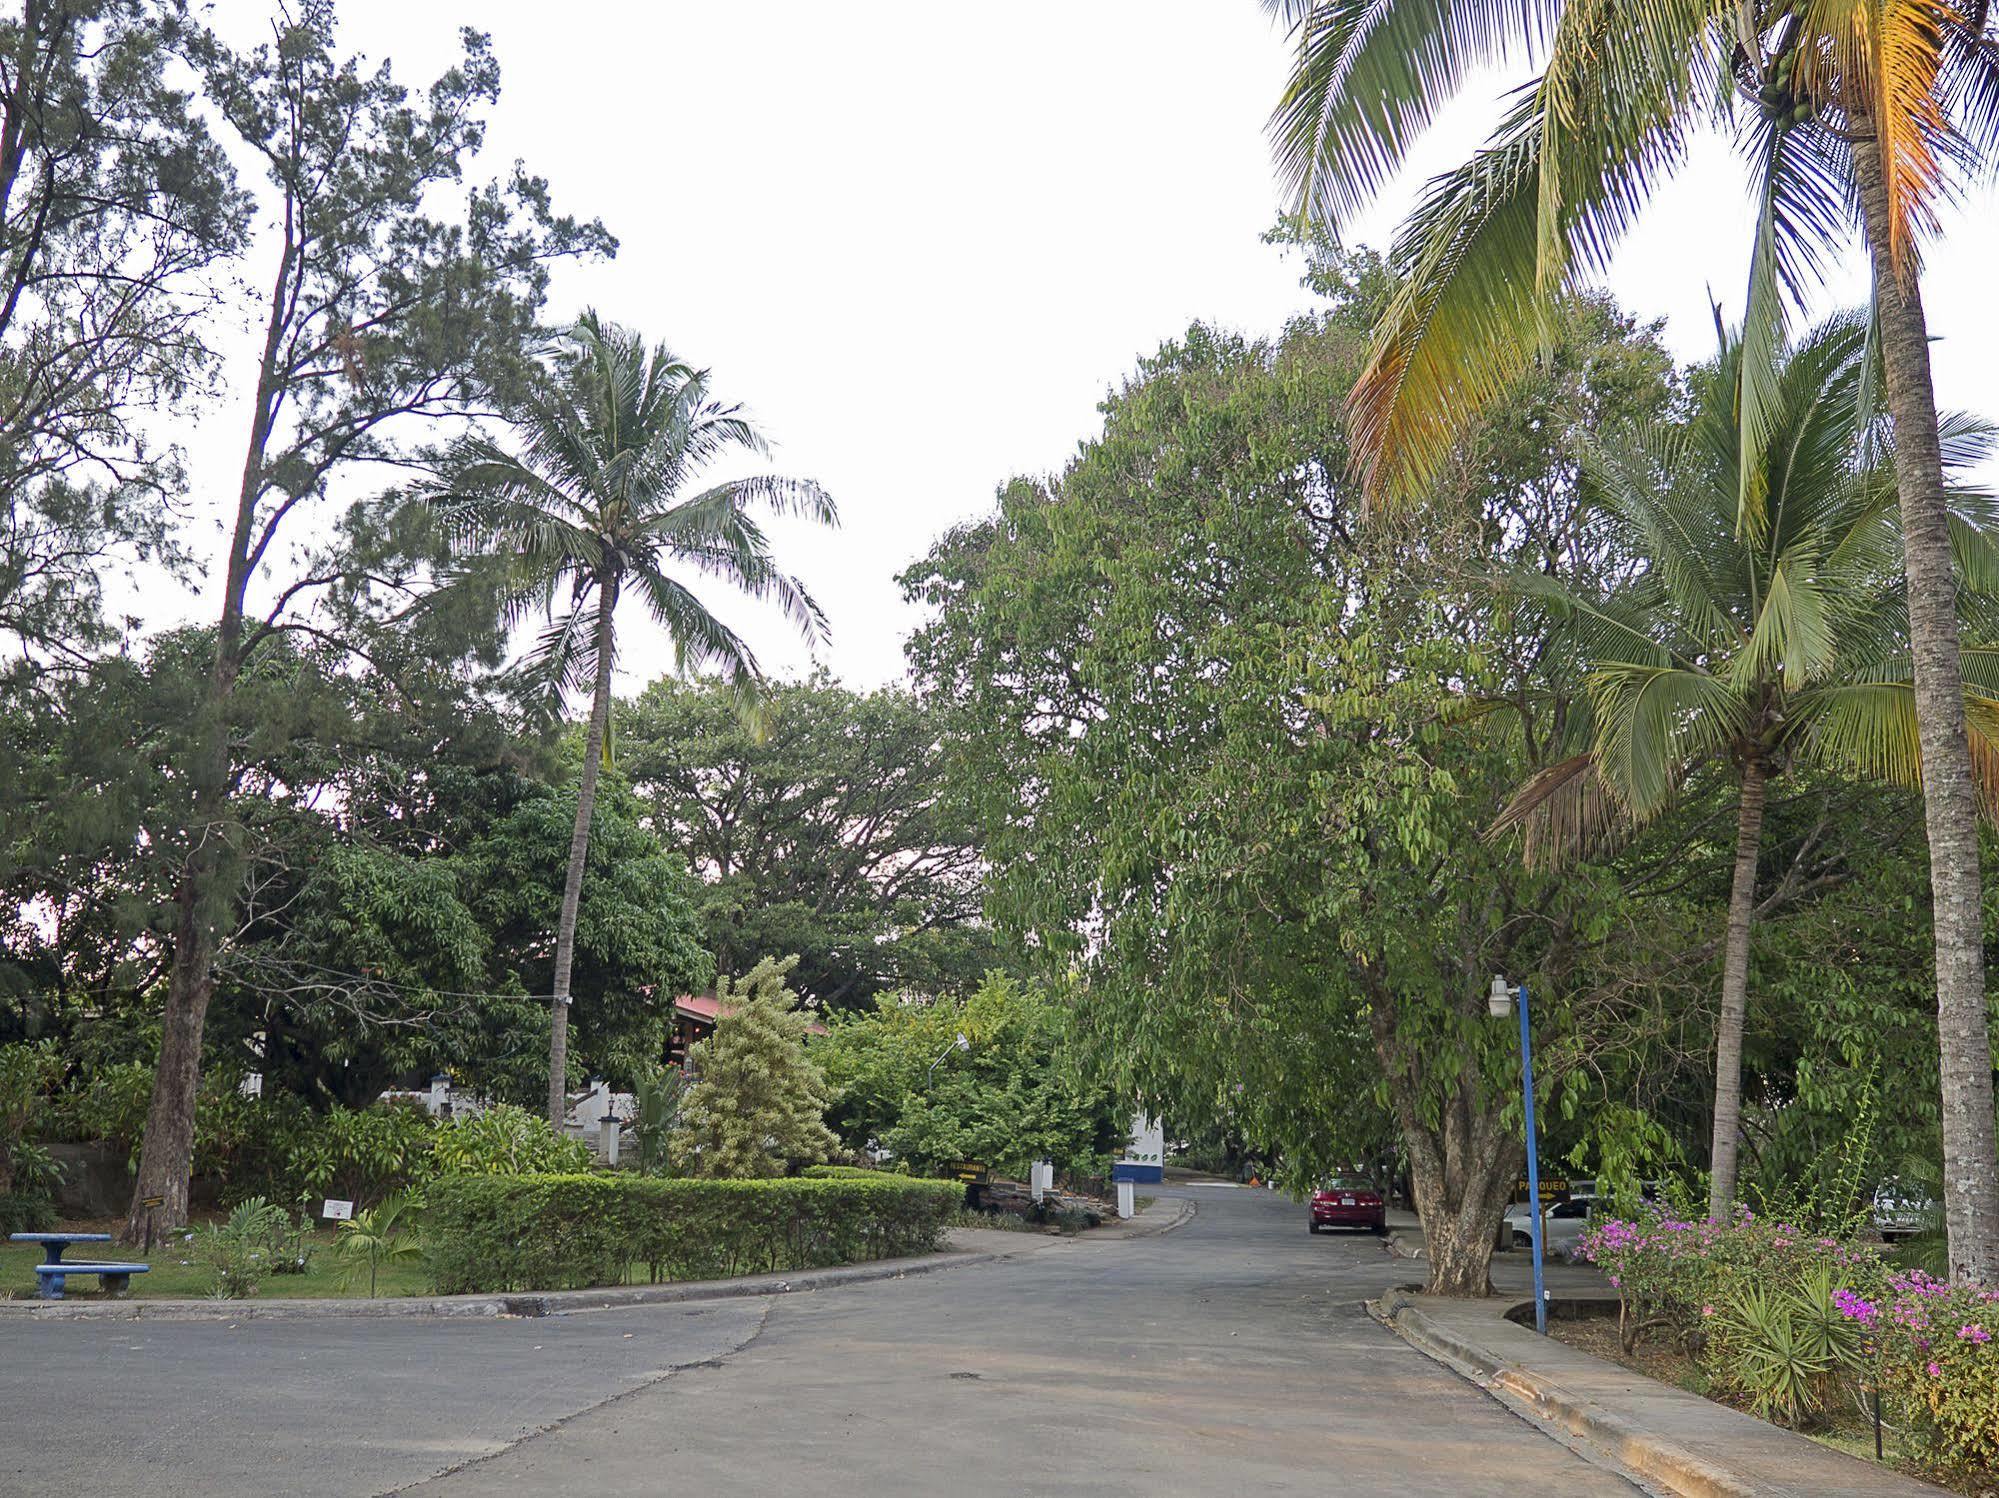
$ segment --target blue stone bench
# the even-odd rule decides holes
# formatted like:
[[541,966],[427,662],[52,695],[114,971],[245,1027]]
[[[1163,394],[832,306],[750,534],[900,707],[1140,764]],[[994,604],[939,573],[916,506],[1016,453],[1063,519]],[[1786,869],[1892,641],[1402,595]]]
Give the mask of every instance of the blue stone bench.
[[38,1298],[45,1300],[63,1300],[66,1277],[73,1275],[97,1275],[105,1294],[115,1298],[128,1293],[131,1275],[148,1272],[152,1266],[146,1263],[84,1262],[56,1262],[37,1265],[35,1271],[38,1277]]

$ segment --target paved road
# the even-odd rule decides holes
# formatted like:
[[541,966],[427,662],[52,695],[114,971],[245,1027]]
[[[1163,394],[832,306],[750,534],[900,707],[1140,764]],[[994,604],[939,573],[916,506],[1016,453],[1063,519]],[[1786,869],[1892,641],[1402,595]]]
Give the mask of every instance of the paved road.
[[[1007,1263],[758,1302],[633,1309],[538,1321],[493,1323],[275,1322],[240,1325],[42,1323],[8,1330],[0,1373],[0,1488],[9,1493],[411,1494],[416,1498],[559,1492],[595,1495],[978,1495],[1244,1494],[1629,1495],[1637,1490],[1593,1467],[1370,1321],[1358,1303],[1408,1274],[1371,1239],[1307,1235],[1301,1209],[1261,1192],[1189,1187],[1200,1214],[1178,1232],[1139,1240],[1067,1240]],[[22,1419],[34,1390],[64,1397],[50,1424]],[[133,1401],[108,1418],[88,1408],[93,1386]]]

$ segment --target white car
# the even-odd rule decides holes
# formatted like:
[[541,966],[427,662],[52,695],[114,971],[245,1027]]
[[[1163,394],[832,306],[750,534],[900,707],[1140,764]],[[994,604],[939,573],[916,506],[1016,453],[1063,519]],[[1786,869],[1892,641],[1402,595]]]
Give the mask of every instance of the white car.
[[[1592,1196],[1572,1196],[1562,1202],[1543,1202],[1542,1233],[1544,1257],[1575,1250],[1588,1226],[1591,1209],[1596,1199]],[[1525,1202],[1508,1207],[1504,1220],[1511,1232],[1512,1246],[1517,1249],[1531,1248],[1530,1207]]]

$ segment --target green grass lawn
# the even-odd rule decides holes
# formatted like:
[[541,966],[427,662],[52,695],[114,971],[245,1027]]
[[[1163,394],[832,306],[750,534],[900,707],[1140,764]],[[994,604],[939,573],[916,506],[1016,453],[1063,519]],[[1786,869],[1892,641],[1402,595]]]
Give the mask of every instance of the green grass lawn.
[[[65,1257],[74,1261],[109,1260],[152,1263],[151,1272],[131,1278],[131,1296],[142,1299],[202,1299],[212,1295],[213,1275],[177,1237],[155,1245],[150,1259],[114,1244],[77,1244],[70,1247]],[[257,1299],[346,1297],[365,1298],[369,1292],[365,1266],[352,1287],[346,1286],[347,1264],[333,1255],[334,1231],[324,1229],[308,1236],[318,1247],[305,1274],[267,1275],[258,1292]],[[34,1266],[43,1260],[42,1245],[0,1243],[0,1298],[32,1299],[37,1291]],[[428,1277],[420,1261],[382,1265],[375,1290],[380,1298],[430,1293]],[[94,1277],[79,1277],[66,1284],[65,1300],[104,1299]]]

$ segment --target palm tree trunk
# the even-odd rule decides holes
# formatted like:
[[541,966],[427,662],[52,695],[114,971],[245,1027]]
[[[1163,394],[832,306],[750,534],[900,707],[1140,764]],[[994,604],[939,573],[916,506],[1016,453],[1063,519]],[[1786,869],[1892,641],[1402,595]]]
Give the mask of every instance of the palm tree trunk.
[[1737,1181],[1741,1115],[1741,1063],[1746,1017],[1750,950],[1767,780],[1761,761],[1752,757],[1744,763],[1738,810],[1738,833],[1725,942],[1720,1016],[1717,1032],[1709,1212],[1715,1219],[1725,1217],[1733,1203]]
[[1995,1141],[1991,1053],[1986,1008],[1977,798],[1966,730],[1953,569],[1926,320],[1914,265],[1896,266],[1889,246],[1890,205],[1880,152],[1871,140],[1860,140],[1852,154],[1870,257],[1887,407],[1892,418],[1930,862],[1939,1030],[1944,1211],[1952,1277],[1999,1284],[1999,1141]]
[[551,1126],[560,1132],[566,1113],[567,1035],[570,987],[581,890],[610,704],[613,645],[613,616],[619,587],[615,575],[604,580],[600,594],[595,646],[596,669],[592,705],[587,732],[575,819],[559,916],[554,966],[548,1108]]

